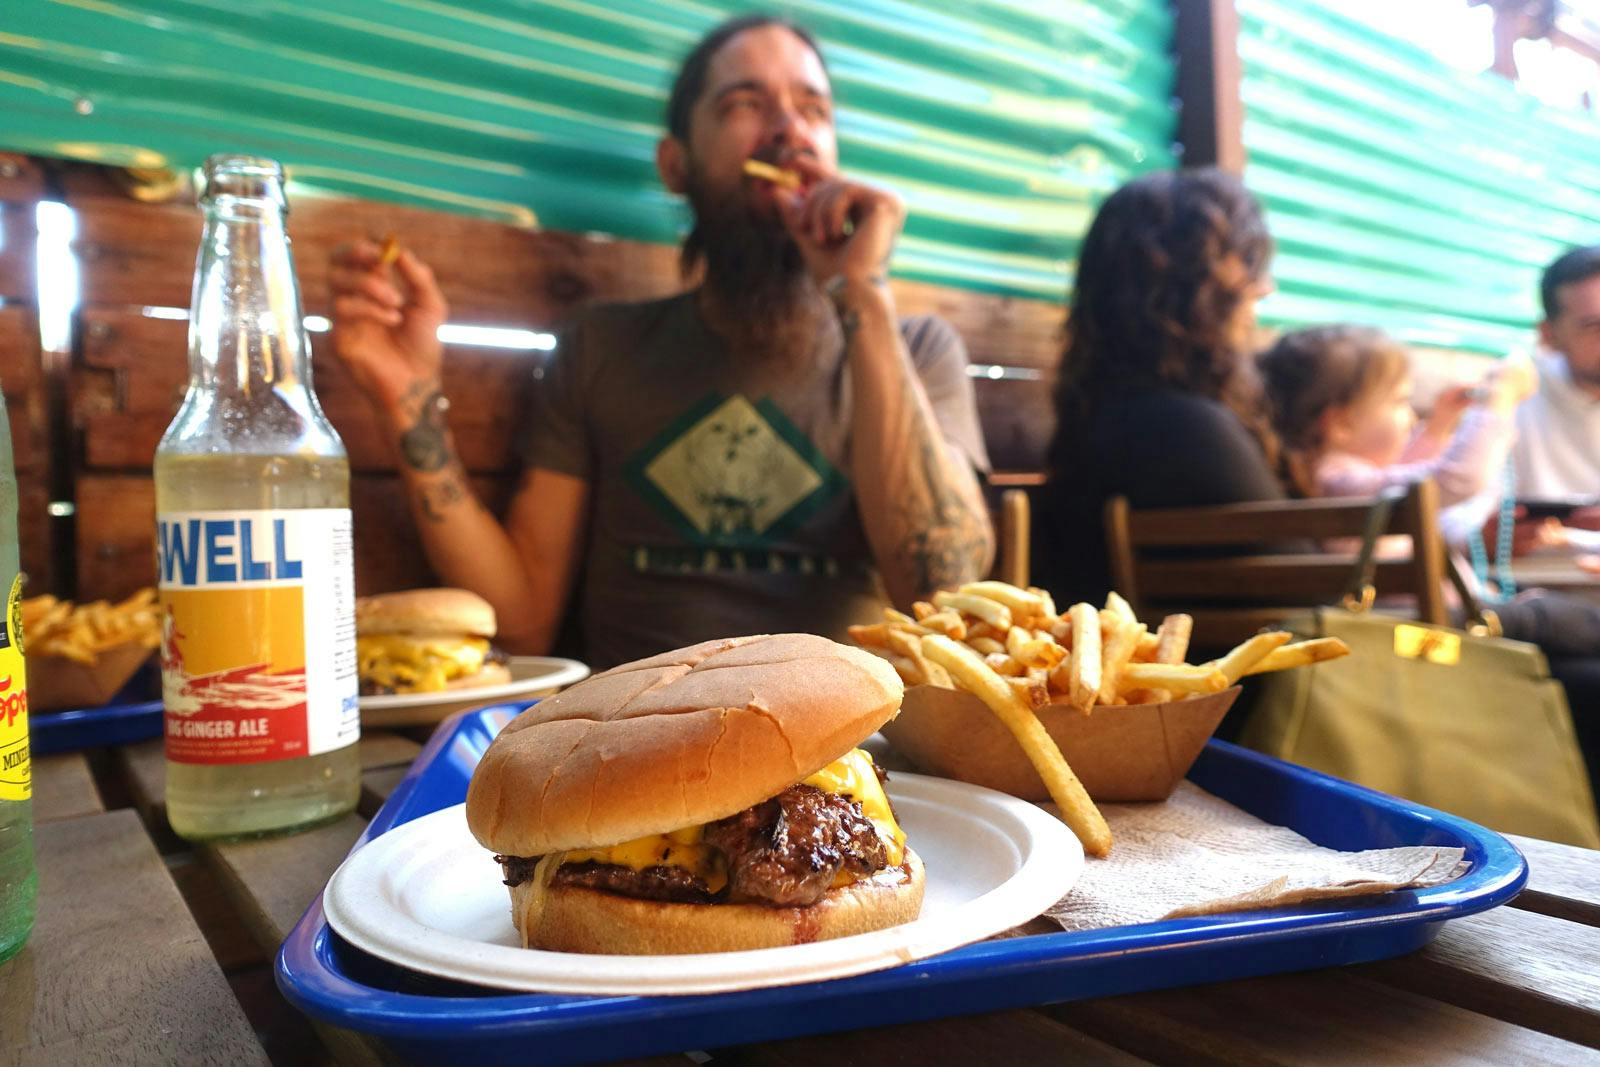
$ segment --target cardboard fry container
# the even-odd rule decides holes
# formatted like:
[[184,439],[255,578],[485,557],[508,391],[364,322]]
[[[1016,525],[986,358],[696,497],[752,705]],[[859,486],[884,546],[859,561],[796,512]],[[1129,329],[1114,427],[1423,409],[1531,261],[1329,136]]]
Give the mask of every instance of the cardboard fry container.
[[153,655],[154,650],[142,641],[137,640],[106,648],[98,653],[92,666],[63,657],[29,654],[25,657],[30,711],[54,711],[93,707],[105,704],[124,686],[143,663]]
[[[1068,705],[1052,704],[1036,709],[1039,718],[1092,798],[1098,801],[1156,801],[1166,799],[1182,779],[1240,692],[1236,685],[1221,692],[1169,703],[1096,707],[1088,717]],[[919,684],[907,689],[899,716],[880,729],[892,746],[926,772],[1002,791],[1028,800],[1049,801],[1048,791],[1019,744],[998,717],[972,693]]]

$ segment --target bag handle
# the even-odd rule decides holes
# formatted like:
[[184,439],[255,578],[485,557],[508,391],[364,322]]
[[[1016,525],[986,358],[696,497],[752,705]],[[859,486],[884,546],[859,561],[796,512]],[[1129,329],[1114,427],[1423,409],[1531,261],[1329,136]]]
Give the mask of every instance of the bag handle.
[[1349,611],[1364,612],[1370,609],[1375,599],[1376,548],[1379,538],[1388,530],[1396,504],[1406,496],[1406,487],[1391,487],[1380,492],[1374,500],[1369,510],[1362,538],[1362,542],[1354,567],[1353,576],[1340,602]]
[[1452,554],[1446,551],[1444,561],[1446,574],[1461,600],[1466,616],[1468,632],[1476,636],[1499,637],[1503,635],[1503,626],[1497,613],[1480,602],[1468,586]]

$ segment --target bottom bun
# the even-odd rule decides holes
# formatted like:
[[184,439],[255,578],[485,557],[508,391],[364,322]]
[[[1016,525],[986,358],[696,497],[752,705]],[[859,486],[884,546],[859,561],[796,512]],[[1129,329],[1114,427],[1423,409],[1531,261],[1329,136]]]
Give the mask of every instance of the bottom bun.
[[450,690],[465,689],[507,684],[514,680],[506,664],[487,662],[477,673],[450,681],[446,688]]
[[925,873],[921,859],[907,847],[904,864],[848,886],[830,890],[817,904],[803,907],[774,907],[758,904],[692,904],[649,901],[582,887],[552,886],[545,895],[543,909],[537,917],[530,917],[533,880],[511,888],[513,920],[527,947],[563,952],[648,955],[720,952],[785,946],[848,936],[900,925],[918,917],[924,895]]

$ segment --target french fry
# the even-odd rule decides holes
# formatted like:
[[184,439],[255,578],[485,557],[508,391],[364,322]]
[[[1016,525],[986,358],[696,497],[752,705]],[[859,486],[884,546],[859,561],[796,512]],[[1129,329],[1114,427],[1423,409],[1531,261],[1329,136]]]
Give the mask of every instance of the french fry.
[[1223,673],[1229,685],[1234,684],[1253,666],[1268,654],[1291,640],[1292,635],[1285,631],[1267,631],[1253,636],[1211,664]]
[[1158,633],[1147,630],[1141,636],[1133,657],[1135,662],[1153,662],[1157,653],[1159,645]]
[[971,650],[943,635],[927,635],[922,638],[924,656],[946,667],[956,684],[978,696],[1008,727],[1043,780],[1064,821],[1080,839],[1087,854],[1104,857],[1113,845],[1110,829],[1056,745],[1026,702],[1007,682],[987,667]]
[[917,620],[891,607],[886,607],[883,611],[884,623],[891,628],[902,627],[914,627],[918,625]]
[[897,630],[890,630],[887,634],[888,643],[892,650],[912,660],[926,683],[951,689],[951,681],[946,671],[939,665],[926,660],[921,651],[920,634]]
[[918,601],[913,604],[913,614],[916,619],[920,621],[931,615],[935,614],[938,610],[931,603],[924,601]]
[[1055,668],[1067,655],[1067,651],[1046,635],[1038,636],[1034,631],[1014,625],[1007,634],[1005,645],[1007,652],[1020,663],[1029,668],[1041,667],[1047,670]]
[[1049,695],[1047,687],[1040,685],[1033,679],[1024,675],[1016,677],[1006,677],[1005,680],[1017,695],[1021,697],[1031,710],[1035,711],[1049,702]]
[[1175,693],[1200,694],[1219,692],[1229,686],[1224,672],[1212,666],[1200,666],[1139,663],[1129,663],[1122,672],[1122,685],[1127,688],[1165,689]]
[[1025,676],[1025,668],[1005,653],[991,653],[983,656],[983,662],[997,674],[1008,678]]
[[926,678],[915,662],[903,655],[884,648],[867,646],[864,650],[876,655],[890,663],[895,669],[906,686],[925,684]]
[[933,603],[938,607],[952,609],[978,617],[1002,635],[1012,624],[1012,610],[1003,603],[986,597],[968,593],[954,593],[940,590],[934,594]]
[[959,587],[959,594],[977,596],[1003,604],[1016,616],[1033,617],[1043,613],[1044,603],[1040,597],[1030,592],[1000,581],[979,581],[965,584]]
[[1193,620],[1191,616],[1182,613],[1166,616],[1157,631],[1158,647],[1154,657],[1155,662],[1171,664],[1184,663],[1192,632]]
[[378,268],[387,268],[393,265],[398,258],[401,248],[397,236],[392,232],[385,235],[381,246],[378,264]]
[[1048,591],[1037,587],[1029,587],[1028,592],[1038,597],[1041,604],[1040,614],[1050,621],[1054,621],[1058,614],[1053,597]]
[[1107,596],[1104,610],[1110,611],[1123,621],[1131,623],[1137,622],[1136,616],[1128,602],[1115,591],[1110,591]]
[[922,628],[922,632],[939,632],[958,640],[963,640],[967,635],[967,627],[959,612],[947,610],[931,614],[922,619],[919,624]]
[[[1171,664],[1183,663],[1186,655],[1192,629],[1192,616],[1180,613],[1166,616],[1155,634],[1156,646],[1149,658],[1151,662]],[[1138,699],[1130,694],[1130,702],[1153,703],[1164,703],[1171,699],[1172,694],[1164,689],[1151,689],[1138,693]]]
[[1099,614],[1093,606],[1086,603],[1078,603],[1068,611],[1072,622],[1073,644],[1069,658],[1069,703],[1085,714],[1089,712],[1100,689],[1101,673],[1101,640]]
[[793,171],[781,168],[760,160],[749,158],[744,161],[743,166],[744,173],[787,189],[799,189],[802,183],[800,175]]
[[1337,637],[1325,637],[1284,645],[1269,653],[1244,672],[1246,676],[1294,668],[1343,657],[1351,653],[1348,645]]
[[865,647],[889,647],[888,636],[889,631],[887,625],[882,623],[867,625],[851,625],[846,629],[849,635],[856,643]]
[[1144,624],[1129,621],[1118,616],[1115,611],[1108,609],[1102,612],[1102,620],[1109,613],[1112,617],[1112,632],[1103,647],[1101,681],[1098,693],[1099,703],[1114,704],[1119,696],[1119,683],[1125,668],[1129,665],[1140,638],[1146,631]]
[[969,637],[966,642],[973,650],[983,655],[998,654],[1006,654],[1005,646],[999,641],[993,638],[980,636],[981,637]]

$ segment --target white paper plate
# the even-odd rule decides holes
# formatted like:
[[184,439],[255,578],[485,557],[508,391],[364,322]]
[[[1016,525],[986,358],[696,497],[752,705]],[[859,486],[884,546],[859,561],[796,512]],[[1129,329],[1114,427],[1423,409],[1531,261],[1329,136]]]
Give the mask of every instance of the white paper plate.
[[383,959],[420,972],[497,988],[577,994],[702,994],[857,975],[932,955],[999,933],[1034,918],[1072,888],[1085,862],[1079,841],[1062,822],[1031,804],[988,789],[921,775],[895,773],[888,789],[910,843],[927,865],[926,894],[921,916],[910,924],[840,939],[772,949],[681,956],[610,956],[520,949],[498,864],[467,832],[463,804],[411,821],[375,839],[347,859],[330,880],[322,899],[330,926],[353,945]]
[[370,727],[416,725],[439,722],[455,712],[504,700],[522,699],[551,694],[586,678],[591,670],[579,661],[556,657],[516,656],[509,658],[507,666],[513,678],[511,682],[498,685],[433,692],[362,696],[358,701],[363,725]]

